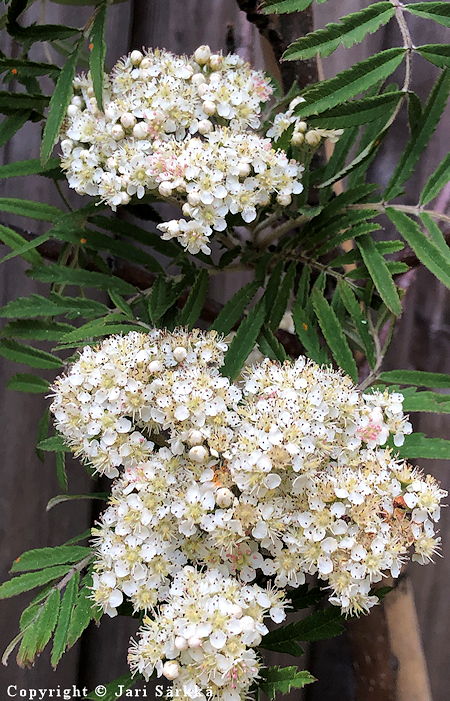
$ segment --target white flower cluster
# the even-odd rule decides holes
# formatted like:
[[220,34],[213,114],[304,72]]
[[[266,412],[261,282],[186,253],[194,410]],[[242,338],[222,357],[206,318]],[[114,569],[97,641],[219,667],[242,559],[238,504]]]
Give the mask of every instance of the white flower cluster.
[[[204,689],[213,687],[216,699],[239,701],[259,669],[253,650],[264,633],[263,616],[268,612],[275,622],[283,621],[285,588],[302,584],[309,573],[329,582],[330,601],[349,613],[367,610],[378,601],[370,590],[387,572],[397,577],[412,545],[413,559],[426,564],[439,546],[434,530],[444,492],[434,480],[398,460],[385,445],[390,434],[398,446],[412,427],[403,415],[401,393],[360,394],[346,375],[302,358],[282,366],[268,360],[246,371],[238,386],[219,374],[226,347],[215,333],[177,331],[173,333],[156,330],[147,335],[135,332],[107,339],[97,348],[86,347],[67,375],[55,381],[53,409],[58,427],[73,450],[109,476],[116,476],[121,465],[126,468],[113,485],[110,502],[95,533],[98,556],[92,597],[111,616],[127,596],[136,610],[153,613],[130,652],[130,665],[147,676],[155,669],[180,685],[187,698],[204,699]],[[191,695],[194,682],[201,685],[197,695]]]
[[147,680],[154,670],[174,681],[174,693],[181,699],[205,699],[203,689],[208,689],[209,698],[237,701],[245,697],[251,683],[257,678],[260,664],[254,649],[268,631],[262,619],[268,611],[279,610],[280,594],[272,590],[266,590],[256,585],[243,585],[214,568],[201,573],[188,565],[174,577],[167,600],[153,619],[147,618],[140,632],[140,640],[131,646],[128,658],[132,671],[139,671]]
[[289,205],[292,195],[302,191],[300,177],[304,167],[287,159],[285,151],[272,149],[270,140],[260,137],[253,131],[260,126],[261,104],[268,100],[272,92],[269,82],[262,72],[253,70],[236,55],[211,54],[209,47],[201,46],[192,57],[177,56],[165,51],[135,51],[120,61],[104,80],[103,113],[99,110],[90,76],[81,76],[74,79],[74,93],[61,129],[62,167],[66,170],[69,185],[81,194],[98,195],[114,209],[121,204],[127,204],[134,195],[141,199],[148,191],[180,204],[184,203],[183,212],[190,220],[173,220],[160,226],[165,238],[177,237],[191,253],[209,252],[207,241],[213,230],[224,231],[226,213],[241,214],[245,223],[256,219],[256,205],[267,205],[274,193],[281,205]]
[[275,144],[283,133],[293,125],[294,126],[290,141],[293,146],[300,146],[303,144],[314,148],[318,147],[323,139],[329,139],[331,143],[336,143],[343,133],[344,129],[326,129],[316,128],[308,129],[308,124],[299,116],[293,114],[296,106],[305,101],[304,98],[298,97],[292,100],[287,111],[275,115],[272,126],[267,132],[267,136],[272,138]]

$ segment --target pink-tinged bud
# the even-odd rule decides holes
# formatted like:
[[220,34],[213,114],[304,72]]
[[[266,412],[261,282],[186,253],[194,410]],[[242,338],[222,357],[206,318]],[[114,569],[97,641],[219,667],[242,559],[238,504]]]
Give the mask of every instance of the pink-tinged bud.
[[164,663],[162,673],[168,680],[173,680],[177,678],[180,674],[180,668],[179,664],[175,661],[168,661]]
[[164,181],[159,184],[158,190],[161,196],[166,197],[170,197],[172,194],[172,188],[173,190],[171,183],[168,181]]
[[131,113],[125,113],[120,117],[120,121],[122,125],[125,129],[133,127],[136,123],[136,117]]

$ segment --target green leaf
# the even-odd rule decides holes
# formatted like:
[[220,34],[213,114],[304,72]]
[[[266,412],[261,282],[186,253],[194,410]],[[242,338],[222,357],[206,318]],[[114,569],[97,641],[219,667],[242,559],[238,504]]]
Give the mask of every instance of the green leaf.
[[317,287],[313,287],[311,297],[313,306],[326,341],[336,362],[355,383],[358,381],[358,372],[354,358],[335,313],[323,296],[322,292]]
[[103,90],[104,64],[106,52],[106,45],[104,37],[108,4],[107,2],[102,2],[92,25],[91,36],[90,71],[91,73],[94,92],[99,107],[103,112]]
[[442,189],[450,180],[450,153],[448,153],[435,171],[430,177],[424,187],[420,196],[419,205],[425,205],[437,196]]
[[410,91],[408,94],[408,117],[410,129],[411,133],[416,129],[422,115],[422,104],[420,99],[415,93]]
[[314,175],[317,175],[317,181],[315,178],[313,182],[319,182],[322,180],[326,182],[333,178],[335,174],[341,171],[360,131],[357,127],[352,127],[344,130],[344,133],[335,145],[330,159],[325,167],[319,171],[315,171]]
[[[353,221],[353,225],[347,228],[348,224],[343,217],[343,226],[346,229],[329,239],[322,245],[318,249],[314,250],[315,257],[319,257],[341,245],[342,243],[351,239],[355,239],[361,236],[369,234],[382,228],[381,226],[372,222],[363,222],[355,225],[354,219]],[[354,250],[358,261],[361,257],[356,248]],[[322,240],[323,236],[320,237]],[[333,263],[333,268],[335,264]]]
[[245,285],[233,295],[233,296],[225,305],[218,315],[211,327],[211,329],[225,335],[229,333],[243,314],[251,300],[259,289],[259,284],[256,282],[250,282]]
[[448,250],[448,245],[442,232],[438,225],[429,214],[423,213],[419,215],[428,232],[430,240],[437,246],[441,249],[445,256]]
[[102,693],[100,694],[95,691],[90,692],[86,698],[95,701],[114,701],[121,696],[123,696],[125,692],[133,687],[138,682],[141,677],[140,673],[132,676],[131,672],[127,674],[102,687]]
[[450,7],[447,2],[440,1],[436,2],[418,2],[414,4],[405,5],[404,9],[417,16],[433,20],[447,27],[450,27]]
[[[46,166],[42,166],[39,159],[33,159],[18,161],[0,166],[0,178],[19,177],[35,174],[42,174],[59,167],[60,160],[57,158],[51,158]],[[57,211],[61,214],[60,210]]]
[[[0,198],[0,210],[22,216],[31,218],[42,221],[53,221],[61,216],[62,212],[58,208],[48,204],[23,199],[4,197]],[[1,227],[2,232],[6,227]]]
[[[354,248],[333,259],[328,265],[333,268],[360,262],[363,260],[359,249]],[[383,240],[381,241],[376,241],[375,245],[378,251],[383,255],[385,255],[399,251],[404,249],[405,245],[402,241],[396,240]]]
[[31,114],[31,110],[26,110],[22,111],[17,111],[16,113],[6,117],[2,122],[0,126],[0,147],[2,146],[14,136],[28,120]]
[[41,548],[28,551],[24,553],[15,560],[10,570],[11,573],[39,570],[58,565],[70,564],[77,563],[93,553],[91,548],[80,546],[70,546],[64,545],[62,546]]
[[46,242],[51,237],[46,233],[36,238],[31,241],[27,241],[21,246],[20,246],[5,256],[0,260],[0,265],[8,260],[16,257],[17,256],[22,256],[26,261],[27,257],[26,255],[30,250],[34,250],[40,245]]
[[299,39],[288,47],[281,58],[286,61],[299,59],[306,60],[318,55],[322,57],[328,56],[338,48],[341,42],[345,48],[349,48],[355,43],[360,43],[368,33],[374,33],[381,25],[386,24],[395,13],[395,7],[389,2],[377,2],[360,11],[341,18],[339,24],[335,23],[327,24],[325,28],[314,31]]
[[55,453],[56,463],[57,479],[62,489],[67,493],[68,487],[68,479],[66,470],[65,459],[65,451],[58,451]]
[[450,249],[445,252],[425,236],[417,223],[404,213],[396,210],[391,207],[387,207],[386,213],[408,244],[414,251],[419,260],[446,286],[450,289]]
[[49,98],[47,96],[40,94],[33,94],[4,91],[0,90],[0,111],[4,114],[10,115],[18,110],[31,110],[36,109],[38,112],[42,112],[49,102]]
[[74,269],[60,266],[56,264],[49,264],[51,265],[37,267],[30,270],[28,274],[35,279],[45,282],[50,282],[63,283],[69,285],[76,285],[82,287],[91,287],[100,289],[105,291],[114,290],[122,294],[133,294],[137,291],[135,287],[127,282],[113,275],[109,276],[105,274],[97,272],[93,272],[82,269]]
[[51,369],[60,368],[63,362],[55,356],[44,351],[27,346],[12,340],[6,339],[0,341],[0,355],[8,359],[21,364],[25,364],[36,368]]
[[0,310],[0,317],[12,318],[16,317],[21,318],[25,317],[54,316],[62,314],[66,314],[71,318],[81,316],[99,316],[109,312],[108,308],[100,302],[83,298],[79,298],[63,297],[56,294],[48,298],[35,294],[33,294],[28,297],[19,298],[10,302]]
[[298,641],[316,641],[331,638],[339,635],[345,630],[342,624],[343,616],[339,608],[334,607],[330,607],[323,610],[317,611],[298,622],[279,627],[266,635],[259,646],[265,649],[273,650],[282,651],[283,645]]
[[[38,427],[36,438],[36,443],[39,443],[47,437],[49,429],[50,415],[49,408],[47,408],[44,413],[39,422]],[[35,451],[38,458],[43,464],[45,460],[44,452],[35,445]],[[29,376],[25,375],[25,377],[33,378],[35,376]],[[42,378],[37,378],[35,379],[39,380]]]
[[265,304],[269,312],[267,322],[268,327],[272,332],[277,330],[281,321],[286,310],[294,283],[297,267],[295,263],[291,263],[288,268],[285,275],[280,284],[274,301],[270,307]]
[[31,374],[19,373],[14,375],[8,380],[7,389],[24,392],[35,393],[46,393],[49,389],[49,381]]
[[[264,4],[261,8],[261,12],[265,14],[277,14],[299,12],[307,9],[312,4],[313,0],[265,0]],[[323,2],[325,0],[318,0]]]
[[379,251],[370,235],[366,234],[357,238],[356,242],[362,256],[364,262],[375,285],[386,306],[397,316],[401,315],[402,309],[399,297],[394,283],[385,260]]
[[73,609],[67,636],[67,645],[70,649],[87,627],[94,616],[93,602],[90,598],[92,585],[92,574],[89,573],[83,578],[82,587],[78,594],[75,608]]
[[70,622],[77,595],[80,578],[80,572],[75,572],[68,583],[62,599],[58,622],[54,636],[53,646],[51,656],[51,665],[55,669],[63,654],[67,645],[67,639]]
[[46,507],[46,511],[50,510],[55,506],[61,503],[77,500],[91,500],[89,499],[97,500],[106,501],[110,498],[110,493],[104,493],[98,492],[96,493],[84,494],[78,495],[66,494],[58,495],[50,499]]
[[58,349],[76,347],[82,341],[101,337],[101,338],[115,334],[129,333],[131,331],[135,331],[148,332],[148,328],[141,326],[137,323],[136,324],[128,323],[129,319],[120,315],[123,320],[121,323],[107,323],[112,315],[111,313],[107,318],[88,322],[80,328],[74,329],[71,326],[71,331],[60,338]]
[[190,329],[192,328],[199,317],[207,296],[209,285],[209,276],[206,269],[201,269],[196,278],[183,308],[180,312],[178,321],[180,326],[186,326]]
[[279,291],[284,266],[284,262],[280,260],[273,269],[271,273],[263,296],[265,305],[267,319],[269,317]]
[[424,45],[416,48],[415,50],[421,54],[424,58],[440,68],[450,67],[450,45],[434,44],[429,45]]
[[37,447],[42,450],[49,452],[71,452],[71,450],[64,442],[62,435],[57,434],[39,442]]
[[158,276],[155,281],[148,302],[149,314],[153,322],[156,323],[177,300],[181,292],[176,287],[168,285],[166,281],[162,276]]
[[353,97],[372,86],[377,81],[386,79],[398,66],[403,59],[405,52],[404,48],[393,48],[381,52],[367,59],[340,73],[334,78],[320,82],[315,86],[307,89],[303,93],[306,102],[301,105],[300,115],[304,117],[329,109]]
[[350,316],[356,327],[360,339],[365,350],[367,359],[371,368],[375,366],[375,352],[373,339],[370,333],[367,319],[363,313],[359,303],[349,285],[344,280],[339,280],[337,287],[340,296]]
[[0,587],[0,599],[9,598],[43,585],[62,577],[70,570],[70,566],[55,566],[36,572],[32,572],[21,575],[3,583]]
[[405,441],[402,447],[395,449],[399,458],[414,459],[412,458],[431,459],[450,459],[450,441],[440,438],[427,438],[423,433],[415,433],[405,436]]
[[261,671],[261,680],[258,684],[258,688],[266,694],[270,701],[273,701],[278,693],[285,694],[289,693],[291,689],[302,688],[307,684],[314,682],[317,679],[311,675],[308,671],[304,670],[299,671],[297,667],[292,666],[283,668],[277,667],[266,668]]
[[18,338],[42,340],[46,340],[50,341],[59,340],[65,334],[73,330],[73,326],[65,323],[50,321],[28,320],[19,320],[10,322],[3,328],[1,333],[4,338]]
[[60,592],[56,589],[49,596],[43,607],[36,624],[36,653],[39,654],[45,647],[49,641],[57,623],[60,604]]
[[134,315],[131,307],[122,296],[115,292],[109,289],[108,293],[111,300],[117,309],[118,309],[131,319],[134,319]]
[[19,78],[23,76],[30,77],[49,75],[54,79],[59,75],[60,69],[57,65],[49,63],[42,63],[31,61],[27,59],[10,57],[0,57],[0,73],[10,70],[15,69],[14,77]]
[[450,395],[437,393],[428,391],[421,391],[411,395],[407,394],[404,398],[403,407],[404,412],[424,412],[442,414],[450,413]]
[[51,100],[42,140],[40,157],[43,166],[49,161],[52,151],[58,137],[63,120],[72,95],[73,89],[72,85],[75,74],[77,63],[82,47],[82,41],[79,41],[75,46],[73,51],[62,69],[55,87]]
[[420,387],[421,386],[444,389],[450,389],[450,375],[442,373],[436,373],[420,371],[398,370],[382,372],[378,379],[389,384],[412,385]]
[[304,584],[293,590],[289,590],[287,593],[288,597],[291,602],[292,606],[291,610],[296,611],[310,607],[315,605],[325,598],[325,592],[319,587],[309,588],[308,584]]
[[261,353],[265,356],[283,363],[287,358],[286,352],[283,346],[270,328],[264,323],[258,338],[258,343]]
[[308,123],[313,127],[330,129],[364,125],[386,115],[386,109],[393,110],[404,96],[404,93],[395,91],[372,97],[364,98],[360,100],[353,100],[325,111],[316,116],[312,116],[308,119]]
[[141,228],[134,224],[117,219],[113,217],[107,217],[96,215],[89,217],[89,221],[96,226],[112,233],[127,237],[152,248],[156,251],[171,258],[174,258],[183,253],[182,247],[173,241],[165,241],[159,235]]
[[250,311],[247,316],[241,323],[237,332],[231,343],[225,356],[225,360],[223,365],[220,369],[221,374],[228,377],[232,381],[238,376],[245,361],[254,347],[264,320],[265,314],[265,306],[263,300],[260,300]]
[[422,116],[411,136],[410,140],[406,146],[384,193],[384,201],[392,199],[402,193],[402,185],[412,174],[416,164],[434,132],[439,122],[446,105],[450,87],[450,70],[444,69],[437,80],[432,89],[423,110]]

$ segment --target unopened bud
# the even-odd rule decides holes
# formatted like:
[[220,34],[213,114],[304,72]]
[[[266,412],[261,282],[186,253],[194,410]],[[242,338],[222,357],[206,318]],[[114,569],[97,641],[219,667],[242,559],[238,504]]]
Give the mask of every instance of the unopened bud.
[[251,168],[249,164],[245,162],[239,162],[237,166],[239,175],[240,177],[244,177],[248,176],[251,170]]
[[199,193],[194,191],[188,194],[187,199],[189,204],[195,207],[196,206],[200,203],[200,197]]
[[91,98],[94,97],[94,90],[92,86],[89,86],[86,91],[88,96]]
[[144,57],[140,63],[140,68],[144,70],[145,70],[151,67],[152,63],[150,59],[148,57]]
[[181,636],[177,636],[175,639],[174,644],[176,649],[181,651],[186,650],[188,646],[188,642],[185,638]]
[[291,141],[292,145],[296,146],[300,146],[303,143],[304,139],[304,134],[300,132],[294,132],[292,136]]
[[164,367],[162,362],[160,361],[153,361],[149,363],[148,368],[149,372],[152,374],[156,374],[162,371]]
[[148,136],[149,129],[148,125],[144,122],[138,122],[133,128],[133,136],[137,139],[144,139]]
[[170,197],[172,194],[172,184],[168,181],[164,181],[162,182],[161,182],[158,188],[159,193],[164,197]]
[[184,361],[185,360],[187,356],[187,352],[186,348],[179,346],[181,347],[176,347],[173,352],[173,355],[176,361],[180,363]]
[[284,206],[288,206],[291,202],[292,200],[291,195],[285,194],[279,194],[277,197],[277,201],[280,205]]
[[143,54],[138,50],[135,50],[131,52],[130,57],[131,63],[136,66],[140,64],[143,58]]
[[200,84],[197,89],[198,94],[201,98],[205,96],[209,91],[209,87],[207,83],[206,82],[201,84]]
[[121,125],[125,128],[129,128],[133,127],[136,123],[136,117],[131,113],[124,113],[120,118]]
[[295,128],[297,132],[298,131],[305,132],[307,129],[307,123],[304,121],[298,121]]
[[191,448],[188,454],[190,460],[197,463],[201,464],[205,462],[209,456],[208,450],[202,445],[198,445]]
[[223,61],[223,57],[217,54],[213,55],[211,55],[210,59],[209,64],[212,70],[218,70],[222,67]]
[[204,437],[202,433],[199,431],[194,429],[189,432],[187,441],[190,446],[195,446],[200,445],[203,443]]
[[204,119],[199,121],[198,126],[198,132],[203,135],[205,135],[211,132],[213,128],[213,126],[209,119]]
[[202,641],[199,637],[195,636],[192,636],[187,640],[189,647],[193,648],[197,648],[202,646]]
[[69,117],[73,117],[74,116],[78,113],[79,109],[77,105],[71,104],[67,107],[67,114]]
[[196,62],[200,65],[206,64],[209,60],[211,55],[211,51],[209,45],[201,45],[194,53],[193,57]]
[[169,680],[173,680],[177,678],[180,674],[180,668],[179,664],[175,661],[166,661],[163,666],[162,674]]
[[123,127],[119,124],[115,124],[111,129],[111,134],[114,139],[118,141],[119,140],[123,138],[125,133]]
[[191,216],[192,210],[191,205],[187,202],[183,204],[182,209],[182,213],[186,216]]
[[[216,504],[220,507],[226,508],[230,507],[234,500],[234,496],[231,490],[227,488],[219,488],[215,493],[215,498]],[[241,614],[242,616],[242,611]]]
[[129,194],[127,192],[123,191],[122,191],[121,195],[122,205],[126,205],[130,202],[131,198]]
[[206,80],[205,76],[201,73],[197,73],[192,77],[191,82],[196,86],[200,86],[200,85],[205,83],[207,81]]
[[209,100],[207,100],[203,102],[202,107],[203,111],[206,115],[210,116],[214,115],[216,111],[216,107],[215,103]]
[[80,96],[79,96],[76,95],[71,98],[71,103],[72,105],[76,105],[77,107],[81,108],[82,104],[82,100]]
[[319,145],[321,140],[321,137],[319,133],[315,130],[311,130],[306,133],[305,138],[306,141],[309,145],[314,147]]

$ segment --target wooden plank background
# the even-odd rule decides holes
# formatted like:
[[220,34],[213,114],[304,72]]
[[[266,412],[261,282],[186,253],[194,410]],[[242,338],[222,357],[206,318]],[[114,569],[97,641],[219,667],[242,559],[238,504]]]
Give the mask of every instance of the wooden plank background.
[[[7,379],[15,372],[27,370],[0,358],[1,403],[0,418],[4,436],[0,501],[2,550],[1,581],[7,578],[7,571],[14,558],[28,548],[59,544],[90,526],[95,515],[90,505],[83,503],[57,507],[46,515],[45,505],[59,490],[51,458],[47,456],[44,466],[36,457],[34,447],[38,422],[46,406],[43,397],[5,391]],[[234,24],[237,48],[257,67],[263,67],[264,53],[255,28],[247,22],[233,0],[131,0],[109,9],[107,35],[109,65],[129,50],[143,46],[162,47],[181,53],[190,53],[201,43],[209,43],[213,49],[225,48],[225,37],[229,23]],[[0,670],[1,688],[14,683],[24,688],[86,686],[106,683],[127,671],[125,650],[137,624],[129,619],[105,619],[99,628],[91,627],[78,645],[66,654],[56,672],[51,671],[47,652],[43,654],[31,670],[19,670],[12,658],[8,667]],[[450,319],[448,292],[427,271],[420,269],[413,274],[403,315],[386,362],[386,369],[399,367],[450,373]],[[410,569],[432,688],[433,701],[448,701],[450,683],[450,666],[447,662],[450,615],[447,591],[450,563],[450,512],[444,509],[441,525],[444,558],[425,568],[414,564]],[[310,668],[321,680],[307,690],[307,701],[367,701],[356,697],[349,647],[344,636],[313,647],[310,657]],[[324,73],[329,76],[378,50],[399,44],[396,24],[392,22],[352,50],[340,50],[324,61]],[[448,110],[408,186],[408,203],[414,204],[426,179],[448,150]],[[24,275],[27,265],[17,259],[7,263],[0,272],[0,303],[34,292],[45,294],[46,286],[31,280]],[[0,180],[0,196],[28,197],[55,204],[60,203],[53,184],[45,178]],[[381,154],[371,172],[371,180],[385,184],[408,137],[407,128],[397,126],[384,142]],[[2,149],[0,162],[4,163],[39,156],[40,126],[28,124]],[[315,21],[318,27],[367,5],[366,0],[331,0],[317,8]],[[45,8],[45,22],[79,25],[90,13],[90,8],[64,6],[48,2]],[[2,603],[1,649],[16,635],[19,615],[25,604],[24,596]],[[408,17],[416,44],[445,42],[449,31],[433,23]],[[415,55],[414,62],[414,88],[423,99],[428,94],[438,71]],[[413,416],[415,430],[450,438],[448,417]],[[225,302],[248,278],[237,273],[224,280],[214,279],[211,292],[217,301]],[[75,463],[69,467],[70,488],[73,493],[83,493],[91,488],[82,468]],[[423,461],[424,468],[436,475],[447,490],[450,485],[448,464],[437,461]],[[40,20],[40,2],[26,13],[27,23]],[[34,221],[14,218],[15,223],[37,232],[42,231]],[[6,52],[17,51],[3,31],[0,46]],[[443,200],[439,203],[445,212],[448,203]],[[0,221],[8,223],[7,215],[1,214]],[[0,256],[10,250],[0,246]],[[301,693],[289,695],[299,701]],[[35,54],[34,58],[45,60],[44,56]],[[271,656],[270,664],[278,662]]]

